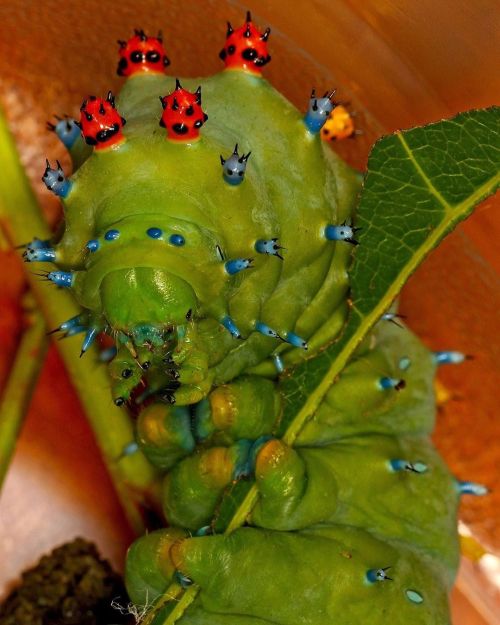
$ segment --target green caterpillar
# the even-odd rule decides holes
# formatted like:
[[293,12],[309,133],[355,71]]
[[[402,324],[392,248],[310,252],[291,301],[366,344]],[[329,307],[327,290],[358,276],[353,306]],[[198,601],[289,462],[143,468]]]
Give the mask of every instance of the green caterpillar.
[[[282,376],[293,375],[293,365],[311,358],[340,335],[349,311],[347,268],[356,238],[352,216],[361,178],[320,142],[319,133],[333,107],[332,93],[311,97],[305,118],[261,77],[260,70],[270,59],[267,49],[268,30],[260,33],[248,15],[241,29],[229,27],[221,55],[227,70],[208,78],[175,80],[162,74],[169,63],[161,37],[149,37],[142,31],[120,46],[119,74],[129,77],[117,99],[91,97],[83,102],[80,121],[65,119],[52,126],[70,150],[75,170],[70,179],[48,162],[43,181],[64,200],[65,230],[57,243],[34,240],[25,251],[26,261],[51,261],[58,267],[45,276],[59,286],[71,288],[84,312],[57,328],[68,335],[84,332],[82,355],[101,332],[114,337],[115,345],[109,368],[114,403],[144,405],[137,421],[137,442],[149,461],[165,473],[162,500],[168,528],[151,532],[131,545],[127,560],[126,583],[133,602],[152,605],[176,579],[184,588],[194,583],[202,589],[179,623],[221,625],[402,623],[448,625],[447,594],[457,569],[456,509],[460,492],[478,492],[480,486],[455,481],[430,443],[435,409],[432,380],[436,363],[461,360],[459,353],[430,354],[389,312],[359,349],[291,449],[279,439],[283,400],[280,388]],[[235,484],[254,476],[260,497],[242,528],[219,536],[218,513]]]

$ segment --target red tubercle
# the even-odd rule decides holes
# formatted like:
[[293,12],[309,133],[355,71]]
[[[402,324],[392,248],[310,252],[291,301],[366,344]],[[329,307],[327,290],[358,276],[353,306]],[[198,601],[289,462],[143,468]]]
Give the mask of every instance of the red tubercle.
[[163,109],[160,125],[166,129],[167,133],[167,138],[174,141],[191,141],[199,138],[200,128],[208,118],[201,106],[201,86],[193,93],[183,89],[178,79],[176,79],[176,86],[174,91],[166,96],[160,97]]
[[113,94],[109,91],[106,99],[91,96],[82,103],[81,109],[79,126],[86,143],[93,146],[97,150],[101,150],[118,145],[125,140],[122,129],[126,121],[115,108],[115,102]]
[[226,41],[224,47],[218,55],[224,62],[227,69],[238,69],[252,73],[261,76],[261,68],[271,60],[267,47],[267,42],[270,32],[270,27],[262,32],[254,26],[249,10],[246,16],[246,22],[238,29],[234,30],[229,22],[226,35]]
[[147,36],[142,29],[140,30],[135,30],[135,35],[127,41],[118,40],[120,58],[117,69],[117,74],[121,76],[129,76],[142,73],[149,73],[164,74],[167,66],[171,64],[167,56],[163,44],[163,38],[160,30],[157,37]]

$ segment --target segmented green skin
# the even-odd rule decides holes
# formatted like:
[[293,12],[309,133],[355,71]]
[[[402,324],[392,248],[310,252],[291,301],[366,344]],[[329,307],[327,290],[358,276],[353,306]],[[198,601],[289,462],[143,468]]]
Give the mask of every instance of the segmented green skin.
[[[65,202],[66,230],[57,247],[60,266],[77,271],[74,289],[77,299],[98,323],[108,323],[153,362],[145,376],[152,388],[161,388],[165,374],[164,354],[171,354],[180,376],[176,407],[156,403],[144,410],[138,421],[138,442],[150,461],[166,472],[163,497],[166,520],[175,527],[151,533],[132,544],[127,561],[127,586],[133,601],[144,606],[166,591],[177,569],[202,587],[200,594],[178,622],[187,625],[279,625],[449,624],[447,595],[457,567],[456,514],[458,495],[455,482],[428,439],[434,423],[433,362],[430,353],[406,330],[383,321],[349,364],[291,450],[273,438],[248,455],[248,440],[278,433],[281,407],[279,380],[269,355],[280,352],[287,367],[329,343],[341,331],[347,312],[349,243],[326,241],[323,232],[327,223],[339,224],[351,215],[360,179],[305,129],[299,112],[262,78],[229,70],[207,79],[181,81],[191,91],[201,82],[204,108],[210,116],[198,143],[186,145],[169,142],[158,124],[162,109],[158,97],[174,90],[173,78],[143,75],[127,80],[116,106],[127,120],[125,145],[91,156],[72,177],[74,187]],[[246,526],[227,536],[190,537],[197,529],[213,523],[243,461],[250,479],[256,479],[260,496]],[[223,182],[218,154],[228,155],[236,142],[251,154],[244,183],[234,188]],[[176,326],[173,342],[149,351],[133,332],[138,323],[152,327]],[[309,341],[309,353],[253,331],[259,319],[284,336],[291,330]],[[228,277],[215,248],[218,244],[227,259],[255,257],[254,268]],[[146,237],[149,226],[185,236],[186,245],[178,249]],[[285,248],[283,260],[254,252],[255,240],[277,237]],[[391,458],[426,463],[426,473],[390,470]],[[120,367],[137,363],[122,347],[111,370],[116,390],[120,384]],[[379,389],[380,377],[405,377],[407,387],[401,391]],[[366,571],[390,566],[391,581],[368,583]],[[234,340],[219,322],[229,314],[243,334],[243,341]],[[186,282],[197,296],[192,321],[180,321],[192,301]],[[87,240],[99,238],[100,250],[91,256],[84,251]],[[102,235],[112,227],[120,230],[120,239],[106,243]],[[170,303],[160,297],[159,284],[173,287]],[[398,366],[401,358],[409,357],[411,366],[404,374]],[[414,590],[424,599],[418,605],[407,597]],[[228,421],[217,409],[230,406]]]

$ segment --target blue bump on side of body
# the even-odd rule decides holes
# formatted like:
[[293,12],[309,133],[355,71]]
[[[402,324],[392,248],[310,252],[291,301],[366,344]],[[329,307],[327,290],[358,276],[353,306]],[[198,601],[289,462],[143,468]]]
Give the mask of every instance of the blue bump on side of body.
[[332,241],[344,241],[349,243],[353,245],[358,245],[358,241],[354,238],[355,232],[361,229],[357,228],[344,224],[338,225],[328,224],[325,228],[324,233],[325,239]]
[[422,595],[418,592],[414,590],[410,589],[405,590],[405,594],[409,601],[413,602],[411,603],[419,604],[423,603],[424,599]]
[[225,263],[225,270],[229,275],[233,275],[241,271],[246,269],[251,268],[253,260],[254,259],[249,258],[245,259],[236,259],[230,260]]
[[179,247],[185,245],[185,239],[182,235],[178,234],[172,234],[169,238],[169,242],[173,245]]
[[41,247],[39,248],[33,248],[28,246],[23,254],[23,257],[26,262],[56,262],[56,251],[52,248]]
[[385,581],[393,581],[392,578],[387,575],[386,571],[392,567],[388,566],[383,568],[375,569],[371,569],[367,571],[366,575],[366,579],[369,583],[373,583]]
[[384,376],[379,379],[378,383],[380,388],[384,390],[392,389],[399,390],[403,389],[405,386],[405,380],[389,377]]
[[87,242],[86,247],[91,253],[95,252],[99,249],[100,245],[100,242],[96,239],[92,239]]
[[113,241],[119,238],[120,234],[119,230],[115,229],[110,229],[105,233],[104,238],[107,241]]
[[307,341],[302,338],[296,334],[292,332],[287,332],[285,337],[283,337],[284,340],[295,347],[298,347],[302,349],[307,350],[308,348]]
[[411,361],[410,358],[409,358],[405,356],[405,357],[400,358],[398,365],[400,370],[404,371],[408,370],[411,365]]
[[268,240],[264,240],[260,239],[256,241],[254,248],[259,253],[269,255],[273,255],[283,260],[279,250],[284,249],[283,247],[278,244],[278,238],[273,238]]
[[158,239],[162,237],[163,232],[160,228],[156,227],[152,227],[147,229],[146,233],[149,237],[154,239]]
[[48,274],[46,278],[58,286],[65,287],[69,287],[73,286],[74,276],[73,272],[57,271],[53,271]]
[[413,462],[401,459],[393,459],[389,461],[390,468],[394,471],[407,471],[416,473],[420,474],[424,473],[428,470],[428,466],[424,463],[419,461]]
[[255,325],[255,330],[260,333],[266,336],[273,338],[281,339],[281,338],[277,332],[267,325],[262,322],[258,321]]

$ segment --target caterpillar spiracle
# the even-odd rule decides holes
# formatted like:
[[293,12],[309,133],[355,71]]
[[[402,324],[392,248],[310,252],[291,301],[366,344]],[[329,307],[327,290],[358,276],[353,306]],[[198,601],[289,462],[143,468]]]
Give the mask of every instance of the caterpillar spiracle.
[[[361,177],[321,142],[319,132],[333,108],[332,92],[311,95],[305,117],[263,78],[260,71],[270,60],[267,45],[270,30],[258,30],[249,14],[240,29],[229,26],[221,54],[226,70],[198,81],[164,75],[169,62],[162,39],[137,31],[129,41],[120,41],[118,73],[127,78],[119,96],[89,97],[82,103],[80,120],[64,118],[52,127],[73,155],[74,171],[70,177],[48,161],[43,180],[64,204],[64,232],[57,242],[34,240],[25,250],[25,260],[55,263],[47,279],[72,291],[83,312],[58,327],[66,335],[83,333],[82,355],[102,332],[112,336],[115,344],[109,370],[114,402],[143,406],[137,420],[137,443],[149,460],[164,473],[163,508],[168,526],[139,538],[129,549],[125,579],[132,600],[139,605],[153,602],[174,582],[199,585],[200,593],[178,621],[183,625],[273,625],[449,624],[447,595],[457,568],[456,510],[460,492],[468,488],[453,478],[429,440],[434,420],[433,377],[437,359],[408,331],[397,326],[390,312],[361,346],[291,449],[277,437],[282,407],[280,375],[293,375],[293,365],[314,356],[341,333],[348,311],[348,264],[357,239],[353,211]],[[227,535],[217,535],[213,517],[228,486],[244,477],[254,477],[260,496],[244,526]]]

